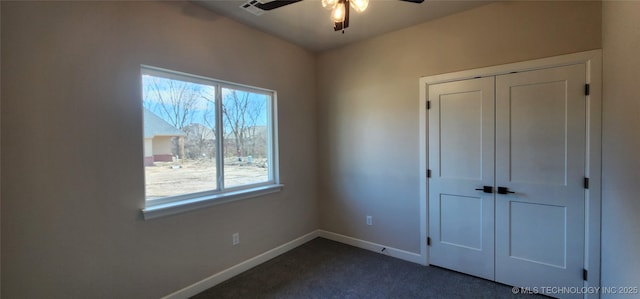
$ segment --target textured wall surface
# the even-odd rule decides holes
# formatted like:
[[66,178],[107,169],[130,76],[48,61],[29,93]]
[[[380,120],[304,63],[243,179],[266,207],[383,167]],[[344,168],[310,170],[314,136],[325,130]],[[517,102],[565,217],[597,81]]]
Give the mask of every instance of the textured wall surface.
[[[315,55],[297,46],[229,20],[188,2],[2,2],[2,298],[159,298],[318,228],[316,194],[316,126]],[[283,192],[149,221],[142,220],[140,210],[144,205],[143,149],[140,64],[155,66],[275,90],[278,94],[281,180],[285,187]],[[231,234],[240,232],[242,243],[232,247]]]
[[[604,82],[603,111],[603,189],[602,226],[602,286],[611,287],[640,287],[640,202],[640,126],[640,95],[637,90],[640,76],[640,2],[630,1],[604,1],[603,6],[603,55],[604,65],[603,78]],[[602,298],[638,298],[638,293],[625,295],[617,294],[606,294]]]

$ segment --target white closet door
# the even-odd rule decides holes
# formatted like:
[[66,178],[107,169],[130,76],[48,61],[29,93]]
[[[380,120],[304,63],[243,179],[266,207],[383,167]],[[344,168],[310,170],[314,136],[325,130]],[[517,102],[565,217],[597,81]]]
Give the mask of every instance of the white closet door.
[[[496,281],[510,285],[535,288],[544,293],[544,287],[583,287],[582,273],[584,262],[585,233],[584,206],[585,193],[584,186],[586,134],[585,64],[496,76],[496,187],[506,187],[512,193],[496,195],[496,239],[495,274]],[[565,298],[581,297],[576,294],[549,294]]]
[[430,264],[436,265],[488,279],[494,279],[494,194],[476,190],[485,186],[494,186],[494,77],[437,84],[429,86],[429,98],[431,102],[429,113],[429,164],[432,171],[432,177],[429,181],[429,225],[431,244],[429,255]]

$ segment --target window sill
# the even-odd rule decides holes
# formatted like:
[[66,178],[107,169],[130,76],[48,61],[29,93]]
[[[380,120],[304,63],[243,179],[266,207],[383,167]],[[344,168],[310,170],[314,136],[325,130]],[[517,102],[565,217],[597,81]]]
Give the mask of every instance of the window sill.
[[219,194],[197,197],[183,200],[149,206],[142,209],[142,213],[145,220],[153,219],[176,214],[195,210],[207,207],[221,204],[239,200],[262,196],[267,194],[279,192],[283,189],[284,185],[280,184],[273,184],[275,185],[263,186]]

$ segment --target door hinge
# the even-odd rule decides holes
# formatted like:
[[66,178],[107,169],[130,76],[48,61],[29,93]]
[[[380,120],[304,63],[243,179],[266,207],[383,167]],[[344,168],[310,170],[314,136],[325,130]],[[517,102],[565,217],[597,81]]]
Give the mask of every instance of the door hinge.
[[586,281],[588,280],[588,271],[587,269],[583,269],[583,280]]
[[431,107],[430,101],[428,99],[426,102],[426,108],[428,111]]
[[426,172],[427,178],[431,178],[431,170],[429,169],[427,169],[427,174]]
[[588,95],[586,96],[590,95],[590,84],[585,84],[585,95]]
[[427,246],[431,246],[431,238],[429,237],[427,237]]
[[584,179],[584,189],[589,189],[589,179],[590,178],[586,177]]

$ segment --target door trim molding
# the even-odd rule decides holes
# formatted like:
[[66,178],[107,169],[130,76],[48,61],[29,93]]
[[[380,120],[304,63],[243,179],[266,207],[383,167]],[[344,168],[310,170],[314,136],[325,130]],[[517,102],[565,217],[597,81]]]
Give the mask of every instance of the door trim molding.
[[[586,166],[585,173],[590,182],[589,187],[586,191],[585,204],[585,257],[584,266],[589,272],[589,280],[584,282],[584,287],[600,287],[601,267],[600,263],[601,249],[601,175],[602,122],[602,49],[594,50],[521,62],[429,76],[419,78],[419,172],[420,184],[419,188],[420,202],[420,248],[421,264],[429,265],[427,239],[429,230],[428,225],[428,183],[427,172],[429,168],[428,161],[428,123],[427,102],[429,85],[440,83],[519,72],[579,64],[586,64],[586,81],[590,86],[590,93],[587,97],[587,131]],[[585,298],[599,298],[599,294],[585,295]]]

